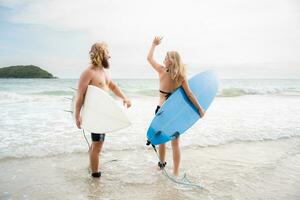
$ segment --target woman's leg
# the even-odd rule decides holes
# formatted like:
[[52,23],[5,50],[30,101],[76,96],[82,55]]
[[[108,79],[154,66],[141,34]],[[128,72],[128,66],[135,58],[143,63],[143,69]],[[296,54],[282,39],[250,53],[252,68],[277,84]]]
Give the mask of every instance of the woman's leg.
[[173,154],[173,174],[176,176],[180,175],[179,174],[180,159],[181,157],[179,145],[179,137],[171,141],[172,148]]
[[159,147],[159,153],[160,161],[161,163],[165,163],[165,159],[166,149],[166,145],[164,144],[160,144]]

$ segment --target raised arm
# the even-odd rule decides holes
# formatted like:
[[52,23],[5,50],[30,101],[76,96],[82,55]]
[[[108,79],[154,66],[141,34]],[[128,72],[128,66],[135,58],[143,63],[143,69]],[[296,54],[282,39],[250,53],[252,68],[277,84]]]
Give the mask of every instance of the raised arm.
[[80,114],[81,108],[83,104],[86,91],[92,77],[92,72],[88,70],[85,70],[82,74],[79,81],[78,85],[77,96],[75,107],[75,114],[76,124],[79,129],[81,128],[81,119]]
[[204,116],[205,112],[203,108],[201,106],[191,90],[186,79],[184,79],[182,83],[182,86],[186,94],[189,99],[194,105],[197,109],[199,113],[201,118]]
[[147,57],[148,62],[151,64],[151,65],[159,74],[163,72],[164,68],[163,66],[155,61],[153,57],[154,51],[156,46],[160,44],[162,39],[161,37],[155,37],[153,41]]

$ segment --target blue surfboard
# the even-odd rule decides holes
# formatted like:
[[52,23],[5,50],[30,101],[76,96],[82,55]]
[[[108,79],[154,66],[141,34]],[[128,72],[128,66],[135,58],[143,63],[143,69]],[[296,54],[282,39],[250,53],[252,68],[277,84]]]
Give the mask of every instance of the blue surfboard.
[[[171,140],[184,133],[188,129],[196,122],[200,119],[200,117],[196,108],[188,98],[182,87],[180,87],[173,92],[173,94],[164,103],[159,110],[152,121],[149,128],[147,132],[147,137],[150,142],[154,145],[161,144],[165,143]],[[218,82],[216,74],[212,70],[208,70],[198,74],[193,77],[188,81],[190,88],[204,110],[207,110],[217,93],[218,87]]]

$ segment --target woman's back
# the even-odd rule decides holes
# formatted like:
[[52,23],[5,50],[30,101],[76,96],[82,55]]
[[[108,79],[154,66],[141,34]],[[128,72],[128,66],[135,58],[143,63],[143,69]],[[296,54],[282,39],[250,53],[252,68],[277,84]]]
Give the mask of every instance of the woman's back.
[[172,92],[180,86],[181,86],[181,83],[179,83],[171,78],[170,74],[166,68],[163,73],[161,73],[159,77],[160,81],[159,83],[160,89],[160,96],[159,105],[162,105],[163,103]]

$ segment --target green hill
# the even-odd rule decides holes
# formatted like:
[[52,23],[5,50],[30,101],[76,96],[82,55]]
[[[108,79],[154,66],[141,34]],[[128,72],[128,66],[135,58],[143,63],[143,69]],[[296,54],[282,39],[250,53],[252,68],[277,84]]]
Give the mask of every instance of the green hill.
[[56,78],[50,73],[44,70],[39,67],[32,65],[19,65],[17,66],[13,66],[0,68],[0,78]]

